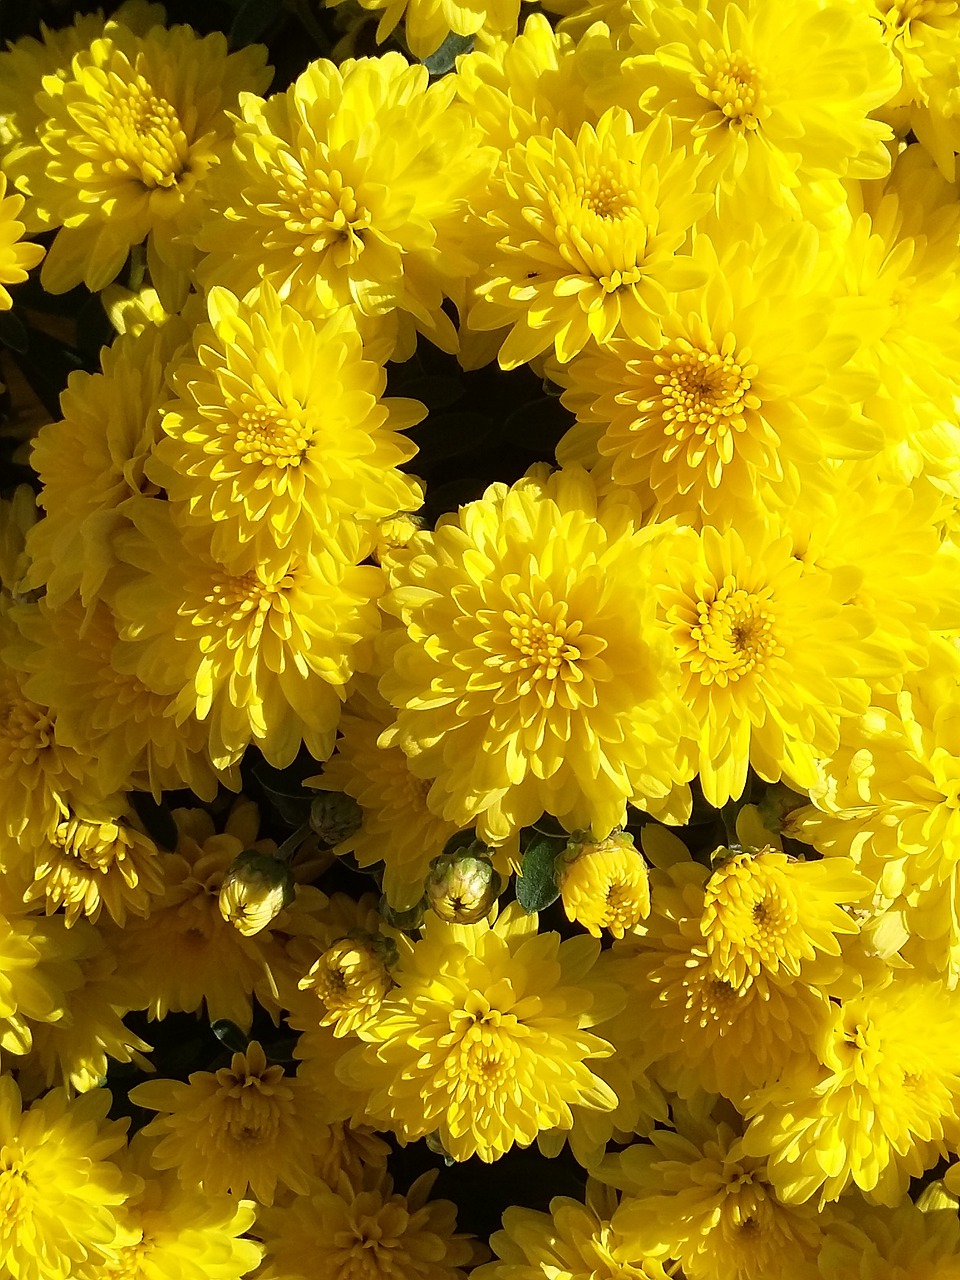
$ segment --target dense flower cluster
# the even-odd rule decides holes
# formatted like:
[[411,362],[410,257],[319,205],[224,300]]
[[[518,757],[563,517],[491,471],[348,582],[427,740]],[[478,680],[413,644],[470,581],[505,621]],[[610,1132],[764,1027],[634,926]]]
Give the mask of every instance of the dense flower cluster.
[[[238,10],[229,34],[170,22],[160,4],[129,0],[55,30],[41,24],[0,51],[0,658],[0,1273],[23,1280],[721,1280],[925,1280],[960,1275],[960,211],[960,7],[951,0],[551,0],[521,20],[518,0],[340,0]],[[488,1248],[463,1185],[513,1197]],[[521,1195],[484,1166],[543,1166]]]

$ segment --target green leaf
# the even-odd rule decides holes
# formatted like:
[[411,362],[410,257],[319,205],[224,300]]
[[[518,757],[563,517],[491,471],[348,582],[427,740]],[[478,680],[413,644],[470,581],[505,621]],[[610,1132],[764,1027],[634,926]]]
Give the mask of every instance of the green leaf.
[[132,806],[150,837],[161,850],[172,852],[177,848],[179,833],[172,812],[166,804],[157,802],[148,792],[132,792],[129,797]]
[[281,13],[283,6],[282,0],[245,0],[237,12],[231,24],[227,40],[232,51],[257,42]]
[[422,60],[432,77],[439,77],[453,70],[457,56],[471,51],[474,46],[474,36],[464,36],[451,32],[436,51],[428,57]]
[[23,324],[14,312],[10,311],[0,312],[0,343],[11,350],[22,353],[26,351],[28,346],[28,333]]
[[294,777],[286,777],[282,771],[274,769],[264,762],[252,769],[253,775],[268,800],[282,820],[291,827],[297,828],[309,821],[311,806],[316,793],[305,791],[299,781]]
[[522,860],[521,873],[516,880],[516,897],[521,907],[528,913],[540,912],[552,904],[559,896],[555,866],[567,843],[539,835],[528,846]]
[[219,1041],[232,1052],[245,1052],[248,1045],[248,1037],[237,1025],[226,1019],[220,1019],[211,1023],[211,1029]]

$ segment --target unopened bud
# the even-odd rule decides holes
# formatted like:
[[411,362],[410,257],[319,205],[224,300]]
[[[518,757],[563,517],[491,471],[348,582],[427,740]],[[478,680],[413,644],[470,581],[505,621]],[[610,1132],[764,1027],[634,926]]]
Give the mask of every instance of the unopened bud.
[[415,535],[426,527],[427,522],[421,513],[402,511],[385,518],[379,522],[377,543],[373,553],[373,558],[378,564],[392,551],[407,546]]
[[651,912],[648,869],[630,834],[616,830],[602,840],[595,840],[587,833],[574,833],[556,868],[564,909],[569,920],[578,922],[596,938],[604,927],[616,938],[622,938],[627,930],[633,928]]
[[375,1014],[393,983],[387,967],[397,961],[396,945],[390,939],[357,930],[330,945],[298,985],[301,990],[313,990],[327,1010],[320,1020],[322,1025],[332,1026],[337,1038],[355,1031]]
[[485,847],[475,843],[467,849],[435,857],[431,862],[425,883],[427,901],[432,910],[445,921],[462,924],[472,924],[485,917],[502,890],[502,880],[488,856],[479,851]]
[[353,835],[360,829],[363,819],[363,811],[355,799],[347,794],[338,792],[325,792],[314,799],[312,803],[309,822],[312,829],[322,842],[333,847]]
[[236,857],[225,873],[219,895],[218,904],[223,919],[232,925],[244,936],[253,936],[266,927],[295,897],[295,885],[292,873],[286,864],[266,854],[253,850],[247,850]]

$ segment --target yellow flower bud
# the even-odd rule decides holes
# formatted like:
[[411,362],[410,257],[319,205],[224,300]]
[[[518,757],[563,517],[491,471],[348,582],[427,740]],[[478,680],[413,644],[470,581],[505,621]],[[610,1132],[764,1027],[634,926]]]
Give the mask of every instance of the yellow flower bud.
[[557,869],[564,909],[569,920],[578,922],[596,938],[604,927],[616,938],[620,938],[650,914],[649,869],[627,832],[615,831],[602,840],[570,838],[565,858],[560,859]]
[[309,821],[311,828],[324,844],[333,846],[355,834],[363,823],[363,811],[355,799],[344,793],[332,791],[317,796],[312,802]]
[[486,916],[503,887],[501,878],[488,857],[470,850],[484,848],[475,844],[464,850],[440,855],[432,860],[425,884],[427,901],[432,910],[445,921],[462,924],[474,923]]
[[336,1038],[354,1032],[375,1014],[393,983],[388,970],[388,961],[396,959],[395,948],[390,940],[360,931],[355,931],[333,943],[318,959],[298,985],[301,990],[313,990],[327,1009],[320,1019],[321,1025],[332,1026]]
[[414,535],[426,527],[426,520],[419,513],[403,511],[394,514],[380,521],[377,544],[373,553],[374,560],[379,564],[393,550],[407,546]]
[[276,859],[252,849],[239,854],[225,873],[219,895],[218,904],[222,917],[246,937],[259,933],[293,900],[295,892],[293,876],[288,866]]

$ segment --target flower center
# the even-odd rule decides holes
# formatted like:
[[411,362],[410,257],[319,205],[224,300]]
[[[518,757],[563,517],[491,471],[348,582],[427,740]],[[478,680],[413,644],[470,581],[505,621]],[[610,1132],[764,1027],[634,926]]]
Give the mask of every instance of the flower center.
[[294,191],[280,192],[279,211],[287,229],[303,237],[303,241],[292,250],[299,258],[309,253],[322,253],[332,247],[335,266],[342,266],[356,262],[364,247],[364,234],[372,226],[372,215],[363,205],[354,188],[345,182],[341,173],[335,169],[326,173],[316,172],[309,181]]
[[156,93],[142,75],[138,75],[121,87],[118,81],[105,122],[115,159],[103,166],[127,177],[134,176],[147,188],[170,188],[176,186],[188,166],[189,144],[174,106]]
[[878,7],[883,15],[885,23],[894,36],[902,35],[913,22],[924,22],[928,20],[953,16],[957,7],[955,0],[879,0]]
[[143,1238],[136,1244],[125,1246],[118,1252],[116,1260],[108,1265],[105,1274],[112,1280],[140,1280],[144,1272],[147,1258],[154,1248],[153,1241]]
[[732,340],[724,341],[723,350],[694,348],[688,341],[680,339],[671,350],[659,353],[653,358],[661,371],[653,380],[659,388],[665,433],[681,441],[702,436],[709,444],[732,431],[745,430],[745,410],[759,408],[759,400],[751,391],[751,379],[756,373],[756,367],[748,363],[749,352],[742,352],[739,363],[735,357]]
[[[280,408],[249,405],[243,409],[236,426],[235,449],[245,463],[258,463],[265,466],[298,467],[304,462],[310,442],[310,436],[296,412],[301,406],[295,406],[293,416],[288,416]],[[224,425],[221,430],[230,429]]]
[[515,1016],[493,1008],[482,994],[475,991],[468,998],[463,1009],[451,1011],[449,1015],[450,1033],[440,1038],[439,1045],[449,1049],[445,1066],[455,1098],[460,1102],[477,1088],[495,1094],[515,1077],[515,1067],[520,1054],[517,1036],[526,1032]]
[[626,162],[607,152],[578,159],[572,167],[559,170],[547,195],[547,206],[554,220],[557,247],[561,256],[576,274],[592,276],[608,294],[641,281],[649,227],[641,201],[633,185],[635,179]]
[[93,822],[73,817],[58,824],[55,834],[56,843],[60,846],[65,856],[83,863],[86,867],[104,874],[116,863],[127,860],[130,842],[121,826],[115,822]]
[[734,580],[728,577],[712,601],[699,601],[697,605],[698,623],[691,628],[690,637],[697,649],[688,660],[703,682],[724,684],[738,680],[757,669],[763,670],[766,658],[782,654],[782,648],[778,645],[774,629],[775,617],[767,598],[738,588]]
[[4,681],[6,687],[0,689],[0,757],[11,758],[15,752],[25,762],[33,763],[42,751],[53,744],[53,718],[49,713],[20,694],[14,682]]
[[731,53],[722,50],[711,53],[705,60],[703,80],[697,90],[721,111],[729,124],[752,130],[758,129],[760,122],[770,111],[763,103],[763,93],[757,70],[739,50]]
[[[565,664],[575,662],[580,656],[580,650],[567,639],[568,626],[563,618],[551,623],[525,611],[519,613],[508,609],[503,617],[509,628],[510,644],[520,656],[503,664],[506,669],[527,671],[532,679],[556,679]],[[573,623],[569,629],[575,635],[579,630],[579,623]]]
[[215,606],[217,611],[216,622],[225,627],[231,622],[250,622],[252,614],[261,623],[273,607],[286,605],[281,591],[293,585],[293,576],[287,575],[276,584],[264,582],[255,570],[241,576],[224,575],[205,598],[205,603]]
[[798,964],[796,931],[799,914],[796,897],[786,877],[775,868],[762,866],[748,855],[736,855],[714,872],[706,888],[701,928],[715,970],[738,987],[744,985],[748,974],[756,977],[763,968],[776,972],[788,956]]
[[598,216],[605,219],[619,219],[630,213],[632,206],[632,198],[630,193],[624,191],[615,174],[610,170],[609,166],[604,165],[587,179],[582,177],[577,183],[577,192],[584,208]]
[[27,1208],[23,1201],[30,1195],[30,1181],[16,1153],[4,1146],[0,1151],[0,1216],[2,1220],[1,1236],[17,1225]]

